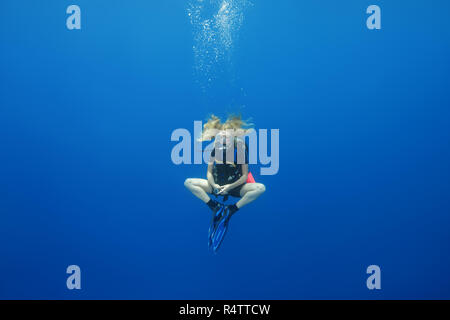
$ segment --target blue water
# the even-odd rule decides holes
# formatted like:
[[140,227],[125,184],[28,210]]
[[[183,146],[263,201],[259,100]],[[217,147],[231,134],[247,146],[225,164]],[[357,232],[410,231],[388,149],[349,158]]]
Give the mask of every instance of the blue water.
[[[187,1],[72,1],[82,9],[82,30],[66,29],[66,9],[72,2],[60,1],[1,0],[0,11],[0,298],[5,299],[352,299],[419,299],[450,298],[450,147],[450,26],[448,1],[371,1],[255,0],[242,11],[245,18],[226,57],[215,63],[210,74],[217,76],[210,84],[195,68],[200,63],[193,51],[193,27],[187,16]],[[257,181],[266,184],[267,193],[234,216],[225,240],[217,256],[207,251],[207,234],[210,216],[209,209],[182,186],[187,177],[205,177],[206,165],[174,165],[170,159],[172,131],[177,128],[193,129],[193,120],[205,120],[211,112],[225,117],[228,112],[242,112],[244,117],[252,117],[257,128],[280,129],[280,170],[276,176],[260,176],[258,166],[251,167]],[[372,3],[382,7],[382,30],[369,31],[366,27],[366,7]],[[67,265],[80,265],[82,289],[69,291],[66,287]],[[373,263],[381,268],[381,290],[366,289],[366,268]]]

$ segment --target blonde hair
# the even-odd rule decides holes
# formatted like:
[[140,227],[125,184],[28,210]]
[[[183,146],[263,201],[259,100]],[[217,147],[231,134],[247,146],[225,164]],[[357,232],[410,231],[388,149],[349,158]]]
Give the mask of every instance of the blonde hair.
[[203,125],[203,129],[202,134],[199,140],[202,141],[207,141],[212,139],[216,136],[219,131],[229,130],[232,131],[235,136],[244,136],[249,133],[252,129],[253,124],[242,119],[242,115],[229,115],[226,121],[222,123],[221,119],[215,115],[211,115],[207,122]]

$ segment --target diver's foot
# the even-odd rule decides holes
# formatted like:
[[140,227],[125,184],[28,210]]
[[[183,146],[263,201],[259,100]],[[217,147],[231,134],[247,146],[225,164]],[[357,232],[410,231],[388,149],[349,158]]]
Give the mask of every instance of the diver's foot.
[[206,203],[209,208],[214,212],[212,213],[216,213],[220,208],[220,204],[215,200],[210,199],[207,203]]
[[233,205],[228,205],[227,208],[228,212],[229,210],[230,216],[231,216],[235,214],[239,209],[236,205],[237,204],[231,204]]

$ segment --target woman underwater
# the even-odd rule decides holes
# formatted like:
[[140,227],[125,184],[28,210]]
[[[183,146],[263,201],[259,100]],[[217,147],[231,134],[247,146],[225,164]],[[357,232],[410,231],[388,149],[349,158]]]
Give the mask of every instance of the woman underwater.
[[[257,199],[265,190],[265,185],[255,182],[249,173],[248,160],[248,150],[243,138],[247,134],[249,130],[243,128],[249,125],[242,120],[240,116],[230,116],[223,124],[218,117],[213,115],[204,125],[202,135],[200,141],[208,141],[214,139],[214,145],[208,165],[207,172],[207,179],[193,178],[187,178],[184,184],[188,190],[192,192],[195,196],[203,201],[212,210],[213,214],[210,230],[209,245],[212,246],[214,251],[218,249],[225,235],[230,218],[241,208]],[[225,206],[210,198],[211,193],[212,195],[228,197],[229,195],[240,198],[235,204]]]

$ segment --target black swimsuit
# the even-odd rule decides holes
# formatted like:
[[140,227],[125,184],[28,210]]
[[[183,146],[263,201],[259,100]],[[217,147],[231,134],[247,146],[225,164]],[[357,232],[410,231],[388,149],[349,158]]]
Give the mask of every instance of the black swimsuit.
[[[213,176],[215,183],[221,185],[231,184],[238,180],[242,177],[242,164],[238,162],[238,158],[237,145],[235,142],[234,149],[234,163],[217,163],[214,158],[215,158],[215,150],[214,148],[211,154],[211,158],[214,159]],[[229,191],[228,194],[234,197],[241,197],[240,194],[241,188],[247,183],[244,183]],[[242,144],[244,151],[245,158],[243,163],[248,164],[248,151],[245,145]],[[223,160],[227,159],[224,150]]]

